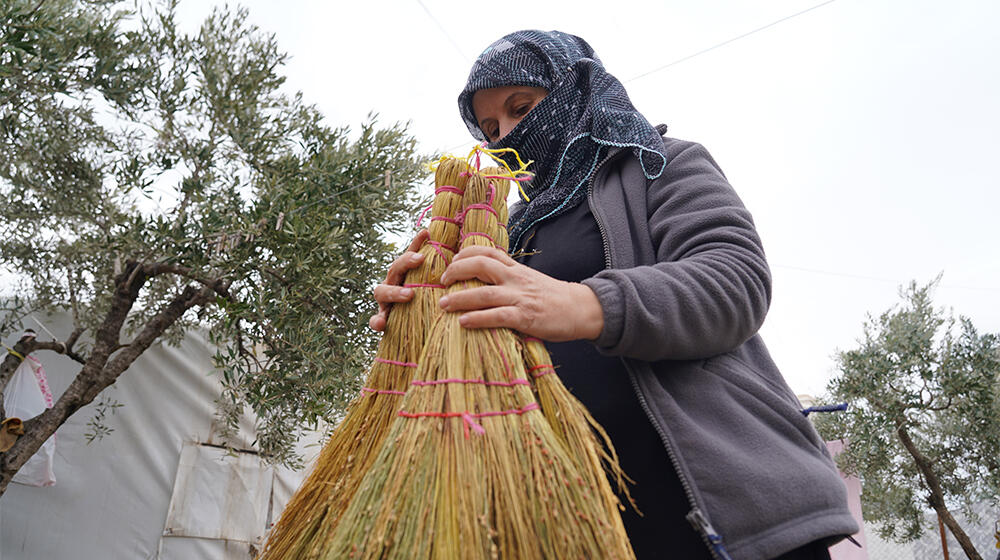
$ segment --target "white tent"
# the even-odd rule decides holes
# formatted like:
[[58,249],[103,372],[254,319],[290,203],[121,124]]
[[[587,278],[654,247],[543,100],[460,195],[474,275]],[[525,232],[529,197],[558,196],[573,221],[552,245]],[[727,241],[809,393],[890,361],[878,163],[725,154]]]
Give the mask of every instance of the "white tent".
[[[191,333],[178,348],[159,344],[146,351],[104,394],[123,405],[107,415],[105,423],[115,431],[90,445],[85,438],[97,401],[77,412],[58,430],[54,469],[57,484],[43,488],[12,483],[0,500],[0,560],[226,559],[249,559],[305,473],[264,465],[252,449],[253,421],[248,418],[242,423],[237,453],[228,455],[213,429],[215,399],[220,395],[220,383],[210,363],[214,350],[202,333]],[[53,394],[58,398],[81,367],[77,363],[50,351],[34,354],[44,365]],[[39,317],[56,335],[65,337],[70,330],[67,318]],[[318,437],[311,434],[309,444],[299,444],[308,463],[319,453]]]

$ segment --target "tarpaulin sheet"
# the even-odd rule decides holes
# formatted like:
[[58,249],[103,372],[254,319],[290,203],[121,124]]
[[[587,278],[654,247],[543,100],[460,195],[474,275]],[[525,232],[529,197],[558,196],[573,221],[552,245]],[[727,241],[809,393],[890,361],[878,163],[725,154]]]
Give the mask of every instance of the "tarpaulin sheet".
[[[190,448],[194,462],[213,460],[219,450],[197,444],[219,442],[212,428],[220,385],[210,360],[215,351],[202,333],[191,333],[179,347],[155,346],[146,351],[104,395],[124,405],[105,418],[113,433],[88,446],[85,436],[96,402],[82,408],[59,429],[54,468],[59,480],[55,486],[43,488],[12,484],[0,499],[0,556],[3,560],[72,559],[210,559],[248,558],[250,544],[218,539],[164,536],[171,501],[190,500],[174,517],[189,534],[199,522],[207,522],[205,534],[257,540],[265,533],[269,502],[273,500],[272,518],[276,519],[288,498],[288,489],[297,487],[304,473],[259,465],[251,453],[234,461],[234,465],[179,475],[178,467],[187,464],[181,452]],[[52,392],[57,400],[82,366],[54,352],[39,352],[34,355],[43,362]],[[206,488],[226,488],[227,498],[224,508],[241,504],[253,510],[229,521],[221,520],[218,498],[199,494]],[[47,327],[62,338],[72,330],[66,317],[43,317]],[[249,449],[254,438],[252,419],[244,419],[237,447]],[[302,444],[308,463],[318,454],[319,446]],[[269,495],[272,487],[280,489],[276,496]],[[180,479],[184,488],[174,489]],[[246,554],[232,557],[240,549]]]

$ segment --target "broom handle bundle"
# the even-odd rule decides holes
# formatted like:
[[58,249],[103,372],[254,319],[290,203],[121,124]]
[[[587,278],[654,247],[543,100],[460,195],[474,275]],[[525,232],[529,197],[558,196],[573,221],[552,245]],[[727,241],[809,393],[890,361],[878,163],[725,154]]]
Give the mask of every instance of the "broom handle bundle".
[[[574,556],[629,558],[633,557],[616,509],[607,507],[615,501],[600,465],[604,459],[613,472],[621,473],[614,458],[595,451],[592,427],[581,417],[559,418],[582,407],[554,375],[535,379],[541,368],[528,369],[529,364],[551,363],[543,345],[533,346],[505,329],[465,332],[453,316],[442,315],[436,300],[445,292],[483,285],[475,279],[444,289],[439,279],[459,248],[477,245],[508,249],[506,198],[512,178],[524,172],[498,168],[478,169],[480,149],[476,148],[476,172],[463,159],[443,158],[438,164],[428,240],[420,249],[425,261],[407,273],[403,284],[417,289],[411,302],[394,307],[362,395],[353,404],[322,452],[314,470],[290,502],[268,542],[262,559],[301,558],[470,558],[503,557],[540,558]],[[489,440],[469,441],[495,429]],[[431,515],[432,502],[441,506]],[[425,421],[436,416],[442,424]]]
[[456,253],[461,224],[461,211],[465,188],[469,175],[469,166],[465,161],[454,158],[444,158],[439,162],[435,172],[435,195],[430,210],[429,238],[419,250],[425,257],[424,262],[407,273],[403,284],[412,287],[440,287],[438,283],[445,267]]
[[398,409],[397,403],[412,379],[416,359],[423,345],[423,337],[428,325],[440,311],[437,305],[440,277],[455,253],[460,229],[460,213],[469,166],[463,159],[447,158],[440,161],[435,172],[435,195],[430,210],[429,238],[420,249],[425,258],[421,264],[407,273],[403,283],[419,291],[410,303],[397,305],[390,315],[379,350],[360,395],[348,408],[346,415],[324,447],[311,472],[291,499],[269,536],[259,560],[276,560],[288,558],[319,558],[327,547],[328,541],[364,474],[370,467]]

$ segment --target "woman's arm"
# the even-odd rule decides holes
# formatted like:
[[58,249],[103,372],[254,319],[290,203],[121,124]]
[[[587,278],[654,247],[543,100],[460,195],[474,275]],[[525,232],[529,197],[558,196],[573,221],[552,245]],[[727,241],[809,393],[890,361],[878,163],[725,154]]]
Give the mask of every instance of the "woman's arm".
[[[508,327],[548,341],[591,339],[605,353],[647,360],[704,358],[733,349],[758,331],[770,303],[770,273],[750,215],[706,150],[697,144],[678,143],[663,175],[646,188],[641,171],[622,180],[637,182],[646,193],[649,231],[656,254],[656,264],[625,269],[604,270],[581,284],[557,280],[527,267],[494,248],[474,247],[460,251],[441,279],[444,284],[476,278],[491,285],[462,291],[442,298],[441,305],[448,312],[463,312],[462,325],[471,328]],[[612,235],[631,235],[625,224],[614,224],[608,229],[627,228]]]
[[[603,311],[604,327],[595,343],[605,353],[647,360],[704,358],[734,349],[755,334],[762,324],[770,302],[771,291],[770,274],[759,237],[749,213],[707,151],[701,145],[674,141],[671,150],[677,154],[670,159],[662,175],[651,183],[646,195],[649,232],[656,255],[656,264],[625,269],[608,269],[582,282],[596,293]],[[606,224],[612,235],[622,224]],[[623,183],[643,178],[622,176]]]

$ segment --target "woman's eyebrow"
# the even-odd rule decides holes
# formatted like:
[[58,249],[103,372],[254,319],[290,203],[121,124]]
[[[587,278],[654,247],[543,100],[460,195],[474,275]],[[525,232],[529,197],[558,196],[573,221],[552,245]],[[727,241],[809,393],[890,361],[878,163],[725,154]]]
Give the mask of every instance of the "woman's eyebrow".
[[530,98],[530,94],[526,92],[522,91],[515,91],[506,98],[504,102],[504,106],[508,106],[517,101],[519,97],[526,97]]

